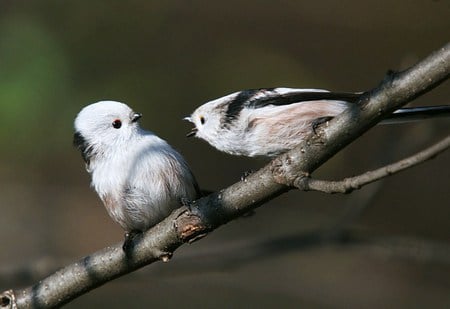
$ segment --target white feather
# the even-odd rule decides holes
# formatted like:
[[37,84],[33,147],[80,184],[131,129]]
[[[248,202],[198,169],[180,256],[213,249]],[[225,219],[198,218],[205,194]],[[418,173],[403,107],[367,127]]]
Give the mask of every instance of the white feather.
[[[103,101],[86,106],[78,115],[75,121],[75,130],[80,133],[89,145],[95,150],[95,155],[89,160],[89,170],[92,176],[92,185],[104,203],[109,215],[127,231],[137,230],[142,231],[151,227],[166,217],[172,210],[181,206],[180,200],[184,198],[191,200],[195,199],[197,194],[197,184],[183,157],[166,142],[151,132],[142,130],[137,123],[132,121],[133,111],[125,104],[112,101]],[[117,119],[121,120],[122,125],[118,130],[112,126],[112,122]]]
[[[272,157],[291,149],[300,143],[307,132],[311,130],[313,123],[317,118],[327,116],[333,117],[347,108],[348,102],[332,100],[306,101],[284,105],[269,105],[257,108],[243,108],[240,112],[238,117],[227,123],[224,116],[230,104],[241,92],[236,92],[204,104],[196,109],[189,118],[197,130],[195,136],[206,141],[219,150],[234,155]],[[326,90],[314,89],[276,88],[271,90],[262,90],[254,95],[250,100],[256,100],[269,95],[278,95],[302,92],[329,92]],[[203,124],[200,118],[204,119]]]

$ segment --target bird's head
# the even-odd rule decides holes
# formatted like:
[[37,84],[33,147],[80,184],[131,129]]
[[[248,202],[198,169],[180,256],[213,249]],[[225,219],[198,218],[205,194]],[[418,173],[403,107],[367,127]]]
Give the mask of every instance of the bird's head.
[[80,151],[87,164],[92,156],[102,152],[108,151],[108,149],[130,139],[139,129],[138,121],[141,117],[141,114],[135,112],[129,107],[126,104],[114,101],[102,101],[88,105],[83,108],[76,117],[74,125],[75,129],[74,138],[74,144]]
[[189,137],[194,136],[203,139],[209,143],[213,143],[217,139],[217,135],[221,134],[226,127],[230,125],[227,115],[229,111],[229,103],[236,94],[232,94],[206,103],[197,108],[189,117],[185,117],[184,120],[188,121],[194,124],[194,128],[186,135]]

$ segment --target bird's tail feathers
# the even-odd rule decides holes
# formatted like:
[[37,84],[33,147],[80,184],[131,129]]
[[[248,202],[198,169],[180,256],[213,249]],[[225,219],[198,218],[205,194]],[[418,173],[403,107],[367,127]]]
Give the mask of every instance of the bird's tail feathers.
[[380,122],[380,124],[392,124],[405,123],[423,120],[424,119],[442,117],[450,117],[450,105],[439,105],[437,106],[411,107],[406,108],[402,108],[397,110],[385,119]]

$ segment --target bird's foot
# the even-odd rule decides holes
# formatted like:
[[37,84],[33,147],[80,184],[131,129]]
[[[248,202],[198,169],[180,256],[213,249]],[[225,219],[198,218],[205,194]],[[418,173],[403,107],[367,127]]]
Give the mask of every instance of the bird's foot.
[[249,171],[245,171],[241,177],[241,181],[245,182],[248,177],[253,173],[254,173],[254,170],[247,170]]
[[312,123],[312,127],[314,134],[318,135],[317,134],[317,130],[319,126],[331,120],[334,117],[328,116],[324,116],[326,117],[320,117],[315,119]]
[[130,256],[131,252],[133,249],[135,245],[135,240],[139,238],[142,234],[142,232],[137,230],[131,230],[133,231],[126,232],[124,236],[125,238],[122,248],[126,255],[126,256]]

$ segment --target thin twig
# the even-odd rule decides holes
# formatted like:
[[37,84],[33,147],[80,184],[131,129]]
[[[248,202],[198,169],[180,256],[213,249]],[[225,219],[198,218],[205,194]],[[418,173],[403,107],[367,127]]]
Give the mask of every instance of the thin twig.
[[366,172],[360,175],[346,178],[340,181],[329,181],[316,179],[308,177],[299,178],[293,183],[296,188],[306,191],[319,191],[332,194],[335,193],[349,193],[366,185],[399,172],[424,162],[433,158],[450,147],[450,135],[441,141],[414,155],[399,161],[371,171]]

